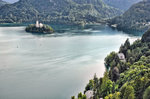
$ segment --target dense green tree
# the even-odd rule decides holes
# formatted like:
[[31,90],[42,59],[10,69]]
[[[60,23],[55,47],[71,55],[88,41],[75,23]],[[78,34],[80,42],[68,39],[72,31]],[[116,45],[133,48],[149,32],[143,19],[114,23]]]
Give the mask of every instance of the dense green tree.
[[127,86],[127,87],[124,94],[123,99],[135,99],[134,90],[135,89],[131,86]]
[[119,92],[115,92],[113,95],[113,99],[121,99],[120,95],[122,94]]
[[105,66],[108,71],[109,69],[114,67],[118,65],[116,64],[120,61],[119,60],[117,53],[113,52],[111,52],[105,59]]
[[129,38],[127,38],[127,41],[126,39],[124,46],[126,47],[124,48],[130,49],[130,45]]
[[112,93],[113,87],[113,82],[109,79],[108,74],[106,71],[102,80],[101,91],[102,97],[104,97]]
[[113,99],[113,94],[110,94],[103,99]]
[[96,93],[97,95],[98,84],[99,86],[99,80],[96,75],[95,73],[94,77],[93,81],[94,79],[94,85],[93,89],[94,93],[93,91],[94,97],[95,99],[97,97]]
[[90,80],[85,89],[85,91],[92,90],[94,87],[94,80]]
[[135,99],[134,90],[134,89],[130,84],[129,86],[126,82],[122,87],[120,91],[121,93],[121,98],[124,99]]
[[141,77],[141,75],[136,77],[136,78],[133,83],[134,88],[136,92],[136,97],[137,95],[138,99],[141,99],[146,88],[148,84],[149,82],[150,84],[150,79],[149,81],[148,76],[146,72],[144,75],[144,77]]
[[131,57],[129,57],[128,62],[130,62],[132,65],[135,61],[135,58]]
[[150,85],[145,91],[143,97],[143,99],[150,99]]
[[124,44],[125,45],[121,45],[119,52],[124,54],[126,58],[128,56],[127,52],[130,48],[130,44],[129,39],[127,39]]
[[71,99],[75,99],[75,96],[72,96]]
[[96,74],[95,73],[94,77],[93,81],[94,79],[94,84],[97,85],[99,80]]
[[83,96],[81,92],[77,95],[79,96],[77,97],[82,99],[82,95]]
[[119,92],[115,92],[114,94],[110,94],[103,99],[122,99],[120,97],[121,93]]
[[87,99],[86,95],[84,95],[83,94],[82,99]]

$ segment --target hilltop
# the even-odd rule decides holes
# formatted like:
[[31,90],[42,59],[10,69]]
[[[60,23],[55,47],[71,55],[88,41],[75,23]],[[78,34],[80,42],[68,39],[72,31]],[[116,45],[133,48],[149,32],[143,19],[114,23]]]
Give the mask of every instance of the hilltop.
[[132,5],[141,1],[143,0],[103,0],[105,3],[109,5],[115,7],[113,8],[117,8],[124,11],[128,10]]
[[132,30],[135,31],[146,31],[150,26],[150,15],[149,17],[150,13],[150,0],[146,0],[144,1],[143,1],[133,5],[133,6],[122,15],[114,18],[108,21],[109,25],[115,25],[118,30],[120,30],[127,31],[127,32]]
[[84,22],[85,24],[86,22],[89,23],[100,22],[104,19],[110,18],[118,15],[121,13],[120,11],[103,3],[103,1],[101,0],[59,0],[21,0],[13,4],[6,5],[0,8],[1,15],[0,18],[0,23],[20,23],[35,22],[37,19],[42,22],[49,23],[60,23],[73,24],[71,23],[79,24]]

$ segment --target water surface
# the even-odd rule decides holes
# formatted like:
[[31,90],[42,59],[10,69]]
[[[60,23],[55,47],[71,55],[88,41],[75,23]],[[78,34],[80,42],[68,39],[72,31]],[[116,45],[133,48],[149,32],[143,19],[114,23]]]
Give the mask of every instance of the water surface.
[[118,31],[110,29],[109,27],[105,26],[95,25],[97,26],[88,26],[85,28],[61,26],[54,26],[57,33],[48,35],[36,35],[24,32],[25,27],[0,27],[0,99],[70,99],[71,95],[76,95],[78,92],[83,91],[85,86],[88,82],[88,80],[92,78],[95,72],[99,77],[102,77],[105,70],[103,63],[104,58],[112,51],[118,51],[119,46],[129,37],[131,42],[138,38],[132,35],[128,35]]

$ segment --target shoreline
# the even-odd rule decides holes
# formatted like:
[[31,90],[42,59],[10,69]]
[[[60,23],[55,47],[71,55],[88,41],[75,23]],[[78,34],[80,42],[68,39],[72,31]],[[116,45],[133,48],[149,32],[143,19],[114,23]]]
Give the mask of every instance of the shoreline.
[[[144,30],[138,31],[140,30],[128,29],[123,28],[125,29],[120,29],[116,27],[113,27],[107,23],[106,24],[104,23],[98,23],[94,22],[96,23],[85,23],[84,25],[78,24],[73,24],[75,23],[71,24],[63,24],[63,25],[60,23],[46,23],[44,24],[55,26],[55,25],[66,26],[72,26],[83,27],[93,25],[93,26],[96,25],[100,25],[107,26],[114,30],[115,30],[129,34],[139,35],[142,36],[145,31]],[[0,23],[0,27],[17,27],[28,26],[29,24],[33,24],[33,22],[31,23]]]

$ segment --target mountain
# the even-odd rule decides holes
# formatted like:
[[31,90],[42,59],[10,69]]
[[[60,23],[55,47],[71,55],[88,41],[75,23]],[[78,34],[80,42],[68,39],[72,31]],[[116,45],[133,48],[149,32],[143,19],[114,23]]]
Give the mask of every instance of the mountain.
[[121,13],[120,11],[114,8],[108,6],[101,1],[103,0],[19,0],[19,1],[13,4],[6,5],[0,8],[1,15],[0,16],[0,23],[11,23],[18,22],[16,23],[29,22],[34,22],[38,19],[40,21],[50,23],[66,23],[68,24],[86,22],[101,22],[102,19],[116,16]]
[[103,0],[105,3],[109,5],[115,7],[113,8],[117,8],[125,11],[126,10],[127,10],[134,4],[140,2],[138,1],[143,1],[141,0]]
[[122,15],[118,17],[116,17],[108,21],[109,25],[114,26],[118,29],[120,30],[127,31],[127,32],[132,30],[135,31],[146,31],[150,26],[150,15],[149,17],[150,13],[150,0],[147,0],[143,1],[133,5],[133,6]]
[[6,4],[7,4],[7,2],[0,0],[0,7]]

